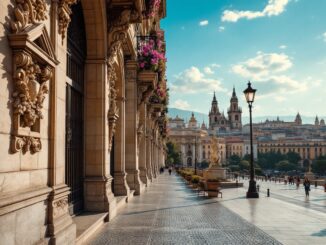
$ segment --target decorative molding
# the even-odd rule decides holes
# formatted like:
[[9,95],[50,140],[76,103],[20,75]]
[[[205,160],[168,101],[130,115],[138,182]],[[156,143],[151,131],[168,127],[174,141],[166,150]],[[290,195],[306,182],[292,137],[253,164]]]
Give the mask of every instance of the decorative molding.
[[63,198],[52,202],[53,213],[53,217],[55,218],[67,213],[68,213],[68,197],[65,197]]
[[113,17],[110,22],[111,22],[110,29],[109,31],[111,32],[118,31],[126,32],[129,28],[129,24],[141,22],[142,21],[142,17],[137,10],[129,8],[125,9],[120,12],[117,12],[116,16],[112,15]]
[[11,142],[11,149],[13,153],[15,153],[21,151],[24,153],[28,152],[29,150],[32,154],[33,153],[39,152],[42,148],[41,140],[38,138],[23,136],[25,137],[20,137],[14,136]]
[[[12,104],[14,111],[13,110],[14,133],[15,135],[12,140],[11,147],[12,152],[15,153],[21,150],[25,153],[28,151],[35,153],[41,151],[42,145],[39,136],[37,137],[33,137],[32,133],[40,134],[40,120],[43,119],[43,115],[42,110],[45,97],[48,92],[48,86],[47,81],[52,77],[52,68],[48,65],[40,64],[32,58],[32,57],[27,51],[16,51],[14,55],[14,67],[16,67],[13,74],[14,86],[14,91],[12,95],[13,99]],[[26,129],[28,129],[29,133],[25,134]]]
[[137,130],[137,140],[138,144],[140,143],[144,135],[144,127],[143,123],[139,123]]
[[58,4],[58,31],[62,38],[62,44],[64,40],[65,39],[68,27],[71,20],[70,16],[72,13],[70,6],[77,3],[77,0],[60,0]]
[[16,68],[14,72],[14,80],[15,86],[13,94],[14,99],[13,104],[15,120],[20,120],[19,125],[21,127],[33,127],[38,120],[43,118],[42,110],[45,96],[48,92],[48,87],[47,82],[51,77],[52,74],[50,66],[43,66],[43,67],[36,62],[32,59],[31,55],[24,51],[19,52],[15,53],[14,57],[14,61]]
[[52,44],[44,24],[40,24],[31,25],[20,32],[8,35],[9,43],[13,50],[13,88],[11,105],[13,109],[13,135],[10,147],[11,152],[14,153],[21,151],[24,153],[29,152],[34,153],[39,152],[42,148],[40,137],[41,129],[41,120],[43,116],[42,110],[44,105],[44,101],[49,91],[48,82],[51,78],[54,67],[59,63],[56,58]]
[[47,19],[47,12],[45,0],[15,0],[16,5],[14,8],[14,12],[15,20],[11,20],[10,23],[11,28],[13,33],[19,33],[23,31],[24,29],[30,25],[37,24]]
[[118,53],[121,47],[121,42],[119,37],[117,37],[117,39],[112,43],[110,48],[108,52],[107,71],[108,80],[109,88],[108,96],[109,98],[109,109],[108,113],[109,125],[109,151],[111,151],[112,147],[113,135],[114,137],[116,126],[116,121],[118,120],[119,116],[119,109],[117,105],[117,99],[118,101],[117,95],[118,91],[116,88],[116,82],[118,78],[117,75],[114,65],[114,64],[117,59]]

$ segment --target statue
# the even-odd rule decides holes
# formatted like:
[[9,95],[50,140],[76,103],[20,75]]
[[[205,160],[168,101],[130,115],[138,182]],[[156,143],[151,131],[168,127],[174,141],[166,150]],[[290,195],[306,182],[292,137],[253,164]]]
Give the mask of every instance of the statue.
[[211,152],[210,163],[209,168],[216,167],[221,167],[220,164],[221,157],[220,153],[218,140],[217,137],[213,137],[212,139],[211,148]]

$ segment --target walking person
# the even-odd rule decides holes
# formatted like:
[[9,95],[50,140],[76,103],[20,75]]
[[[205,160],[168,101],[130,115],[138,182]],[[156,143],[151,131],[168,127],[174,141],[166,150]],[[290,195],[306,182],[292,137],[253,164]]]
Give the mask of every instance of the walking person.
[[310,186],[310,182],[307,177],[304,179],[304,181],[303,186],[304,184],[305,193],[306,197],[309,197]]
[[172,167],[169,167],[169,171],[168,169],[169,175],[171,175],[172,171]]
[[297,190],[299,188],[300,184],[300,177],[298,175],[296,183]]

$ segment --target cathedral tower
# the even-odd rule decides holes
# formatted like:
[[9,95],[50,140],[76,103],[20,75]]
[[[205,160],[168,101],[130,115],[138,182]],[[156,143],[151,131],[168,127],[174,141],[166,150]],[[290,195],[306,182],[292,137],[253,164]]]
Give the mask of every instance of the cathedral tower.
[[221,113],[219,111],[218,104],[214,91],[214,94],[212,102],[211,109],[209,113],[209,127],[212,128],[217,125],[218,125],[221,117]]
[[298,111],[298,114],[296,115],[295,122],[296,125],[302,125],[302,120],[300,115]]
[[231,124],[231,130],[241,130],[242,126],[242,110],[239,106],[238,103],[238,99],[236,95],[235,88],[233,88],[233,91],[232,96],[230,100],[230,106],[228,112],[228,118]]

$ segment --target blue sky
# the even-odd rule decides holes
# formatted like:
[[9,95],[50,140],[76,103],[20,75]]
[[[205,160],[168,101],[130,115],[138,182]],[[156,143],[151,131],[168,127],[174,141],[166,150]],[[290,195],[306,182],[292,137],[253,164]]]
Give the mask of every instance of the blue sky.
[[245,116],[249,113],[242,92],[246,87],[248,79],[252,81],[253,87],[258,89],[257,98],[254,104],[254,115],[260,116],[269,115],[295,115],[298,111],[303,115],[311,116],[318,115],[326,115],[326,44],[326,0],[167,0],[167,17],[162,22],[162,28],[166,30],[167,52],[167,75],[170,88],[170,107],[191,110],[208,113],[214,90],[217,97],[221,111],[227,111],[233,86],[235,86]]

